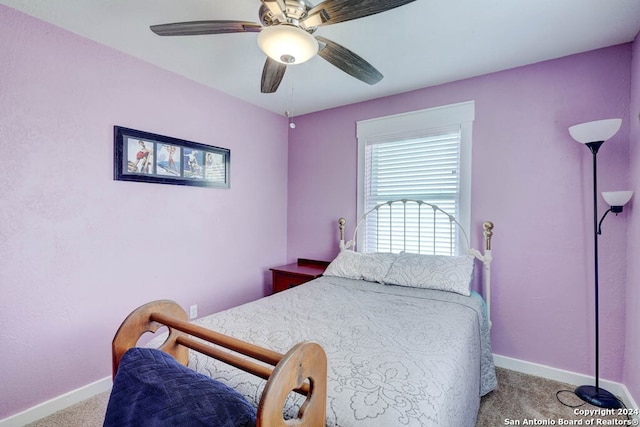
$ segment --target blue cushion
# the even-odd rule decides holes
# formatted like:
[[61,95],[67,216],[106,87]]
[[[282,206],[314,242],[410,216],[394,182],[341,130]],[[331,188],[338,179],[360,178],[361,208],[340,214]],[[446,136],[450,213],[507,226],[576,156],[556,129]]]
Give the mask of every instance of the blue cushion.
[[131,348],[123,355],[115,378],[108,405],[104,423],[104,427],[149,426],[206,426],[233,427],[256,426],[256,409],[239,393],[226,385],[194,371],[182,365],[171,356],[157,349],[145,348]]

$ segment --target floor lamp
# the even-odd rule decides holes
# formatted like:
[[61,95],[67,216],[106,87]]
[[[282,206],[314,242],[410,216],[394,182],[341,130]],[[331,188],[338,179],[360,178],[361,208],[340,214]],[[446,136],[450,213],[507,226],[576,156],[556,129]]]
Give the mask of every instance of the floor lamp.
[[599,301],[598,254],[598,237],[601,232],[601,223],[609,212],[617,214],[623,211],[623,206],[631,199],[632,191],[603,192],[602,194],[606,202],[611,206],[598,222],[597,195],[597,152],[603,143],[617,133],[621,125],[622,119],[607,119],[579,124],[569,128],[570,135],[577,141],[586,145],[593,154],[593,193],[594,237],[594,262],[595,272],[594,276],[595,292],[595,386],[585,385],[577,387],[575,391],[576,395],[586,402],[602,408],[621,408],[621,403],[613,394],[599,386]]

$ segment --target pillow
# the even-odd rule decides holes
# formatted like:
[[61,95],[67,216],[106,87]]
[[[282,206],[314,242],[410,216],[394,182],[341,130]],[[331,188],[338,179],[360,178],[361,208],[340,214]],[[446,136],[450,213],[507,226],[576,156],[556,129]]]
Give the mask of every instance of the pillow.
[[389,253],[362,253],[349,250],[342,250],[334,260],[329,265],[323,274],[326,276],[332,276],[383,283],[383,280],[397,255]]
[[215,426],[235,427],[256,426],[256,409],[241,394],[224,384],[192,370],[182,365],[171,356],[157,349],[133,347],[125,352],[122,358],[116,375],[108,404],[104,423],[104,427],[139,426]]
[[385,284],[440,290],[458,293],[469,297],[474,265],[474,259],[473,255],[460,256],[421,255],[417,254],[401,253],[396,258],[384,279]]

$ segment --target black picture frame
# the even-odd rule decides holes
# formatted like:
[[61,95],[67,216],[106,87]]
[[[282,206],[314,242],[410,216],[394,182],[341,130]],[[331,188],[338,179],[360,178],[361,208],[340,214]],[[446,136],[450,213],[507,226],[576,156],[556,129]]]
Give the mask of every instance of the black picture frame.
[[114,125],[114,180],[207,187],[230,189],[230,150],[181,139],[142,131]]

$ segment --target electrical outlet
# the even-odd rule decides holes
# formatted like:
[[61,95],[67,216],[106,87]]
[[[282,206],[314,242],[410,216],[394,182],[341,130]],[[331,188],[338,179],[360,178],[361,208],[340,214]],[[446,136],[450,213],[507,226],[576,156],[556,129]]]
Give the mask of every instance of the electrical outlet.
[[193,319],[197,317],[198,315],[198,311],[197,304],[195,305],[191,305],[190,308],[190,319]]

